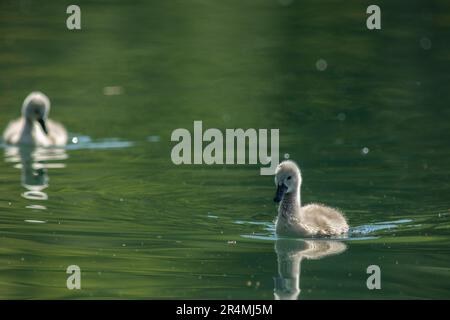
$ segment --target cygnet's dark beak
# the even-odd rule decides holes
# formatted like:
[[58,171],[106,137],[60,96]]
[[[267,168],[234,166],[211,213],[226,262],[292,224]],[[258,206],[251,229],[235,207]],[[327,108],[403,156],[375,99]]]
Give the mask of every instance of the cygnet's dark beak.
[[42,118],[41,118],[37,120],[39,121],[38,122],[41,126],[45,134],[47,135],[48,133],[47,127],[44,119]]
[[278,185],[275,197],[274,198],[274,202],[278,202],[277,203],[281,201],[284,195],[288,189],[288,188],[285,184],[282,184]]

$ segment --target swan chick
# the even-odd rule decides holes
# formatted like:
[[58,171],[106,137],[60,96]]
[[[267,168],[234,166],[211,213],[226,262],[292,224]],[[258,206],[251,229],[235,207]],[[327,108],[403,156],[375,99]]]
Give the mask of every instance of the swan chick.
[[300,188],[302,181],[301,172],[295,162],[287,160],[279,164],[275,173],[275,182],[277,189],[274,201],[280,203],[278,210],[278,215],[276,223],[276,233],[283,236],[300,237],[329,236],[335,236],[347,233],[349,228],[347,221],[341,212],[336,209],[319,204],[310,204],[305,206],[301,206]]
[[11,121],[5,130],[3,136],[3,140],[7,143],[13,145],[27,145],[47,147],[52,146],[64,146],[67,142],[67,132],[64,126],[52,120],[48,119],[48,115],[50,110],[50,101],[48,97],[41,92],[31,92],[25,99],[22,106],[22,114],[21,118]]

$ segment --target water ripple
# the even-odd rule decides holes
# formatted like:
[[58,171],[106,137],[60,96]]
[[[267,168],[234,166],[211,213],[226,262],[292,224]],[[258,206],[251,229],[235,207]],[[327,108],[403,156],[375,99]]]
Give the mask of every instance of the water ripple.
[[[358,240],[365,240],[376,239],[380,237],[374,233],[384,230],[388,230],[392,229],[397,228],[402,224],[413,222],[413,219],[400,219],[400,220],[381,222],[353,227],[354,228],[350,228],[349,233],[345,235],[333,237],[329,237],[326,239],[345,240],[351,241]],[[244,238],[256,239],[261,240],[269,240],[274,241],[280,238],[276,235],[275,222],[245,221],[241,220],[237,220],[233,223],[241,225],[252,225],[261,226],[265,232],[255,232],[251,234],[242,234],[241,236]]]
[[94,141],[88,136],[79,135],[70,137],[70,143],[66,147],[67,150],[71,150],[94,149],[110,149],[125,148],[129,147],[134,146],[134,142],[118,139],[120,138],[107,138]]

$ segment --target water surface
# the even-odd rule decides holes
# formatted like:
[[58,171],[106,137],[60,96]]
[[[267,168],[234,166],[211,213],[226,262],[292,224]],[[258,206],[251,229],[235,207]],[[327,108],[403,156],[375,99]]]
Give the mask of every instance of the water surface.
[[[2,146],[3,158],[0,164],[0,299],[113,298],[138,299],[167,298],[272,299],[276,298],[339,299],[450,298],[450,123],[448,86],[450,71],[450,9],[447,1],[409,1],[408,6],[381,0],[383,30],[370,33],[365,27],[365,5],[357,1],[226,1],[77,1],[82,10],[82,31],[70,33],[65,27],[65,4],[52,1],[9,1],[0,3],[0,129],[19,115],[21,102],[31,90],[41,90],[50,96],[53,106],[50,116],[66,125],[71,135],[71,142],[64,150],[23,150]],[[300,164],[303,174],[302,198],[305,203],[320,202],[342,209],[353,229],[349,237],[324,241],[282,240],[275,237],[273,223],[275,213],[273,176],[259,176],[259,166],[176,166],[170,160],[170,133],[177,128],[193,129],[193,120],[202,120],[205,128],[280,128],[280,157],[288,156]],[[82,271],[82,290],[66,289],[67,266],[78,265]],[[382,290],[368,290],[366,268],[378,264],[382,274]],[[328,65],[322,72],[315,67],[322,58]]]

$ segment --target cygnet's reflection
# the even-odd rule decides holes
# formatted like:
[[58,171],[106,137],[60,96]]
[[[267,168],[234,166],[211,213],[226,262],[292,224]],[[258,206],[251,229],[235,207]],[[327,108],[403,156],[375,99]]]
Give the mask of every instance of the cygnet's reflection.
[[278,265],[278,277],[274,278],[275,285],[274,288],[274,296],[276,300],[296,300],[301,292],[300,285],[301,264],[303,259],[311,259],[316,260],[331,255],[339,254],[345,251],[347,247],[344,243],[338,241],[324,240],[309,240],[287,239],[278,239],[275,244],[275,251],[277,255]]
[[[48,196],[44,191],[49,185],[48,169],[59,168],[66,168],[64,163],[53,162],[67,159],[68,157],[64,149],[60,148],[45,148],[26,146],[8,146],[5,150],[5,161],[14,164],[14,168],[21,169],[21,184],[27,190],[21,194],[23,197],[30,200],[47,200]],[[46,207],[40,206],[41,209]]]

